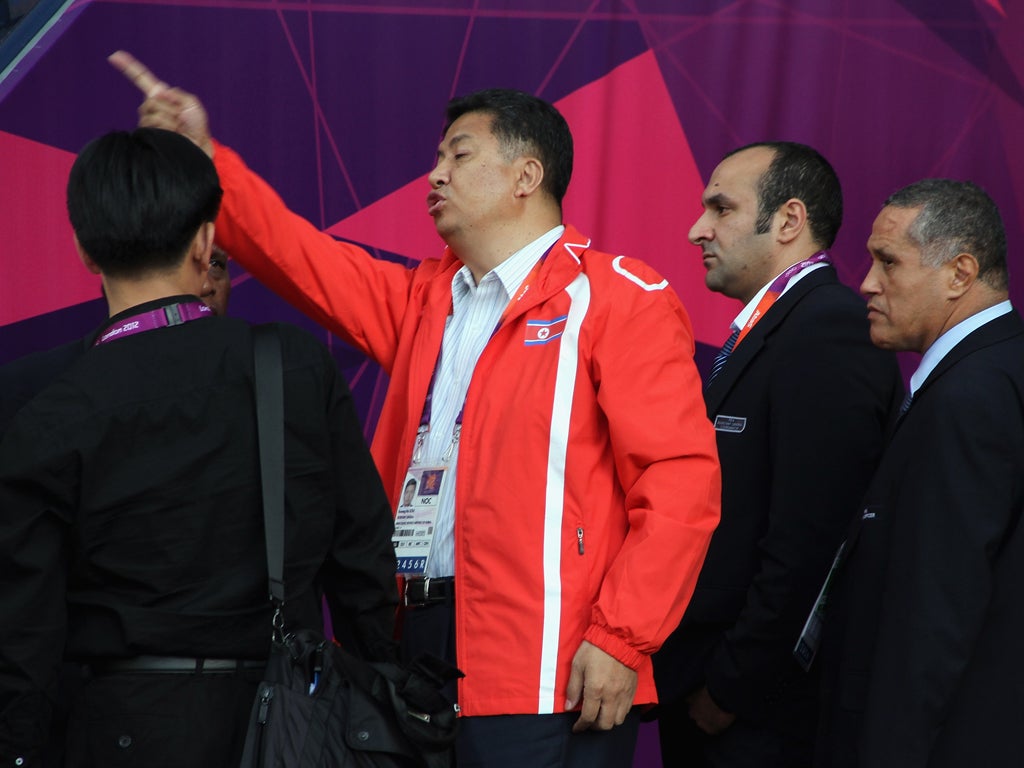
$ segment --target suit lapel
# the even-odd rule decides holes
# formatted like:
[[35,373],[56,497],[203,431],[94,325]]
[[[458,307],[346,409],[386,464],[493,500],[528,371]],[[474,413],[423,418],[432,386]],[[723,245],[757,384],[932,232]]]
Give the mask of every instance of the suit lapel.
[[[1001,342],[1024,332],[1024,324],[1015,308],[1009,312],[987,323],[969,334],[954,347],[937,365],[915,393],[914,403],[918,402],[926,393],[928,388],[944,374],[962,360],[976,351]],[[897,420],[891,432],[895,433],[913,408],[913,403],[905,415]]]
[[817,287],[839,282],[834,267],[827,266],[818,269],[805,276],[782,295],[769,309],[734,350],[725,365],[712,383],[705,391],[705,399],[708,416],[712,418],[716,415],[721,404],[733,387],[740,379],[744,371],[758,355],[766,340],[778,327],[798,303]]

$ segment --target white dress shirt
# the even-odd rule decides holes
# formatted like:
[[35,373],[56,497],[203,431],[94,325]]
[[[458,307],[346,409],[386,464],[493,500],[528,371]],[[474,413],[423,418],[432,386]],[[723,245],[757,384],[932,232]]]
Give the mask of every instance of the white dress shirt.
[[[433,390],[431,421],[426,437],[421,465],[434,466],[442,464],[442,458],[451,444],[457,417],[464,405],[470,382],[480,355],[496,329],[506,307],[536,263],[562,235],[564,227],[559,225],[518,251],[489,272],[476,284],[469,268],[464,265],[454,276],[452,282],[453,313],[446,322],[439,364]],[[454,575],[454,522],[457,473],[450,471],[439,499],[432,549],[424,575],[431,578]],[[457,466],[458,447],[457,443],[447,464],[452,470]]]

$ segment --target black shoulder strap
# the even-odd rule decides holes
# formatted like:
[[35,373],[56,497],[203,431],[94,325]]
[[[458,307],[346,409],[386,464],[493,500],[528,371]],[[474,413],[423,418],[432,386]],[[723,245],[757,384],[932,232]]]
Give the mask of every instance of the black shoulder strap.
[[[280,339],[273,325],[260,325],[253,328],[257,428],[261,483],[264,512],[264,522],[270,598],[278,612],[284,601],[283,561],[284,557],[284,436],[283,383]],[[280,615],[275,613],[275,627]]]

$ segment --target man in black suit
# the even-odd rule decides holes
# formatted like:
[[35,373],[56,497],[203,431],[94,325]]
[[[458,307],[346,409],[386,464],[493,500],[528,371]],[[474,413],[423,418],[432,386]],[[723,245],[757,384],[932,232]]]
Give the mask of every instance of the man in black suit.
[[717,358],[705,394],[708,415],[715,423],[723,476],[722,514],[694,595],[679,627],[655,659],[659,695],[662,756],[665,766],[743,766],[795,768],[811,764],[816,720],[816,684],[795,662],[792,651],[848,523],[877,464],[887,423],[903,392],[895,359],[870,343],[863,301],[840,283],[827,255],[842,220],[842,196],[838,180],[829,163],[811,148],[790,142],[747,146],[727,156],[715,170],[703,195],[704,212],[688,236],[702,251],[708,287],[744,303],[722,355]]
[[867,296],[872,339],[879,347],[924,353],[911,382],[912,399],[898,422],[849,535],[825,610],[823,651],[826,701],[818,752],[820,765],[906,768],[1020,765],[1024,751],[1024,667],[1018,658],[1024,643],[1024,387],[1024,325],[1008,300],[1005,234],[998,210],[986,193],[970,183],[933,179],[916,183],[890,196],[876,220],[867,246],[874,262],[860,290]]

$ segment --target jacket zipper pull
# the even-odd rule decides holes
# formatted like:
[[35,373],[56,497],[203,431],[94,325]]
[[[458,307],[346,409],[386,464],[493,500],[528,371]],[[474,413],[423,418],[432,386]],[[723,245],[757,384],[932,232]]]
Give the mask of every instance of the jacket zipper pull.
[[314,661],[311,678],[308,690],[310,697],[316,692],[322,675],[324,652],[323,646],[318,646],[313,657]]
[[579,555],[584,555],[584,530],[582,527],[578,527],[577,529],[578,551]]
[[257,722],[261,725],[265,725],[267,721],[269,708],[273,695],[273,686],[265,686],[260,693],[260,703],[257,716]]

